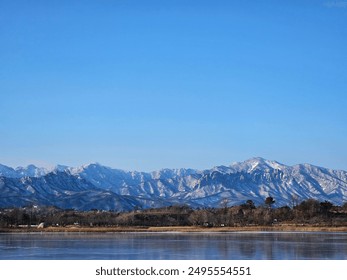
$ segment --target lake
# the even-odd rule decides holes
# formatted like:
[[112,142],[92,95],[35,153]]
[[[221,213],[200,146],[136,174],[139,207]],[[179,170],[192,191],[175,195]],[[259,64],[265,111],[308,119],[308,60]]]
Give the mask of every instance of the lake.
[[167,233],[43,233],[6,233],[0,234],[0,259],[7,260],[43,260],[47,259],[60,260],[113,260],[117,259],[128,260],[220,260],[320,260],[324,259],[335,260],[347,260],[347,233],[287,232],[254,232],[210,233],[185,233],[169,232]]

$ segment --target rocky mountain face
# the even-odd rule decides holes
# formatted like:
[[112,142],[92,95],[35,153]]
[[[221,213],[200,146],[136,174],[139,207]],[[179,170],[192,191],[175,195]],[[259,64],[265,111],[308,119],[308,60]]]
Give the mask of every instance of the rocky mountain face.
[[230,206],[241,204],[250,199],[257,205],[263,204],[266,197],[271,196],[276,200],[275,206],[291,206],[309,198],[316,199],[322,201],[327,200],[337,205],[341,205],[347,201],[347,172],[329,169],[306,164],[290,166],[261,158],[254,158],[227,166],[218,166],[208,170],[178,169],[164,169],[150,173],[134,171],[130,172],[111,168],[98,164],[90,164],[75,168],[63,166],[59,166],[50,170],[33,166],[14,168],[0,165],[0,207],[24,206],[29,204],[52,205],[62,208],[72,208],[80,210],[99,209],[107,210],[124,211],[140,208],[159,207],[178,204],[186,204],[192,207],[219,207],[226,203]]

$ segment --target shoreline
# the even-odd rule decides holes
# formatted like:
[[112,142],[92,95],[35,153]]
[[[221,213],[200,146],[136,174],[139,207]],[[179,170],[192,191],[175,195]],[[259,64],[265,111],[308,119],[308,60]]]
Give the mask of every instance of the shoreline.
[[323,226],[301,225],[277,225],[273,226],[253,226],[231,227],[209,227],[187,226],[177,226],[155,227],[89,227],[70,226],[66,227],[49,227],[37,229],[38,228],[0,228],[0,233],[45,233],[43,232],[51,233],[55,233],[63,232],[67,233],[71,232],[92,233],[113,233],[132,232],[153,233],[168,232],[191,233],[217,233],[240,232],[347,232],[347,226]]

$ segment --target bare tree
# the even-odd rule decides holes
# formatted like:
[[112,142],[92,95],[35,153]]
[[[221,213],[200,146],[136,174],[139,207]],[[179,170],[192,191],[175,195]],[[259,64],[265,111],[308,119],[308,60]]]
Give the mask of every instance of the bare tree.
[[270,209],[275,202],[274,198],[270,196],[265,199],[265,203],[269,209]]

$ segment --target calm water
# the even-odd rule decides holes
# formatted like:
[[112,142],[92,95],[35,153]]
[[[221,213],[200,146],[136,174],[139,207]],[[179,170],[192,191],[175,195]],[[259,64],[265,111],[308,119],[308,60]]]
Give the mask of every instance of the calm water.
[[82,260],[91,259],[103,260],[101,259],[148,260],[152,259],[156,260],[211,259],[238,259],[242,260],[249,259],[254,260],[267,259],[286,260],[321,259],[342,260],[347,259],[347,233],[305,233],[254,232],[250,233],[103,233],[99,234],[85,233],[55,233],[13,234],[0,234],[0,259],[32,259],[39,260],[48,259],[61,260],[65,259],[69,260],[76,259]]

